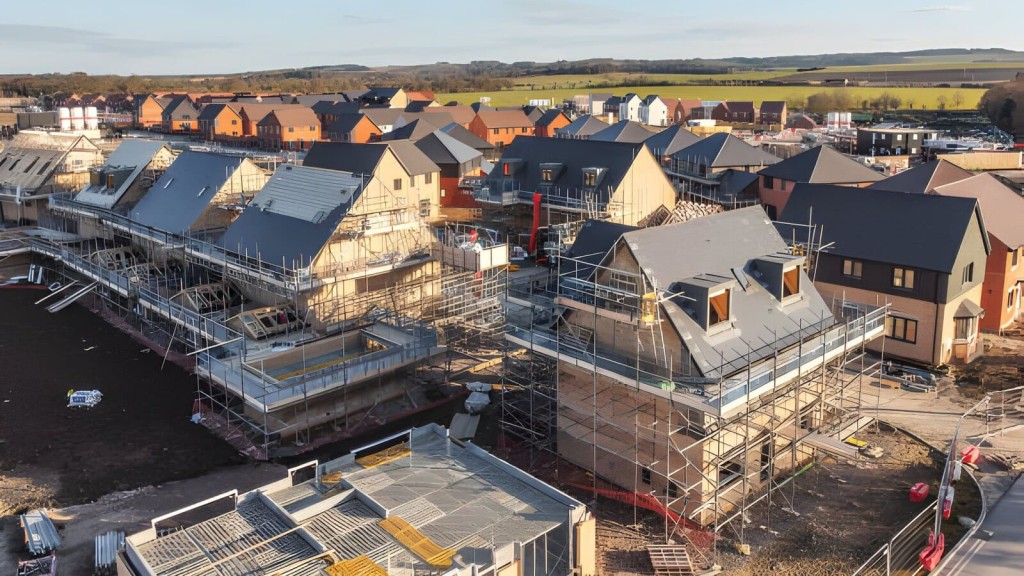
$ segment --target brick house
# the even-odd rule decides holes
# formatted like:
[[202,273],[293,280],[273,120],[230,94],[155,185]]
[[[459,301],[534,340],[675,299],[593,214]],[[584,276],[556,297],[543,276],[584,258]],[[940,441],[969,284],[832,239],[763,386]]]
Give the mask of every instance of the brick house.
[[198,117],[199,129],[204,139],[214,141],[229,141],[241,139],[244,135],[242,117],[235,105],[224,103],[217,103],[204,106]]
[[535,128],[535,135],[542,137],[554,137],[557,129],[567,126],[570,122],[567,116],[561,110],[555,109],[549,109],[542,114],[540,118],[536,121]]
[[161,120],[161,126],[164,132],[171,133],[183,133],[187,134],[199,131],[199,124],[198,120],[199,112],[191,99],[188,95],[179,95],[171,98],[162,111]]
[[365,115],[357,112],[339,114],[332,123],[324,125],[324,137],[333,142],[367,143],[381,140],[382,131]]
[[297,107],[270,111],[257,125],[257,135],[260,148],[276,150],[308,150],[314,142],[321,140],[321,127],[318,119],[311,109],[304,107]]
[[758,115],[758,110],[751,101],[726,101],[718,104],[712,111],[712,119],[720,122],[737,123],[753,123],[757,121]]
[[773,125],[771,124],[785,125],[787,121],[787,115],[788,113],[786,101],[764,101],[761,104],[758,123],[765,125]]
[[478,137],[500,148],[504,147],[511,143],[516,137],[526,135],[532,136],[535,132],[535,126],[521,110],[490,111],[480,110],[471,123],[469,130]]

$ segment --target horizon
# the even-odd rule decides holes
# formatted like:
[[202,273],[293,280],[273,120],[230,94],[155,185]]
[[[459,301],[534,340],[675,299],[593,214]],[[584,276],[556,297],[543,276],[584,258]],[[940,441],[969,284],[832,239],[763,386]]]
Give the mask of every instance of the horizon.
[[[45,13],[21,3],[5,7],[6,22],[0,25],[0,50],[24,56],[0,69],[0,74],[86,73],[90,75],[149,76],[210,76],[352,64],[374,68],[478,61],[547,62],[601,58],[649,60],[755,58],[846,53],[900,52],[939,49],[988,49],[1024,50],[1014,19],[995,16],[1019,10],[1019,3],[1008,0],[978,0],[943,5],[913,0],[892,11],[891,3],[869,0],[850,7],[800,0],[775,8],[779,25],[766,28],[763,18],[730,19],[731,14],[760,14],[764,3],[736,0],[728,14],[691,19],[693,9],[684,5],[660,5],[656,24],[644,10],[621,15],[614,0],[499,1],[489,8],[464,0],[445,3],[444,10],[408,0],[397,0],[387,11],[320,0],[307,3],[302,10],[282,11],[280,3],[263,0],[213,3],[184,0],[174,6],[185,14],[200,12],[202,18],[190,17],[188,28],[142,26],[130,28],[131,15],[148,22],[160,18],[163,8],[125,3],[125,27],[109,30],[111,10],[84,12],[67,0],[56,0]],[[803,34],[791,24],[796,16],[818,26],[833,20],[848,34]],[[936,31],[957,29],[957,44]],[[245,18],[252,15],[268,15],[268,23]],[[298,38],[298,42],[271,42],[267,38]],[[17,64],[29,54],[32,65]],[[888,17],[875,25],[866,20]]]

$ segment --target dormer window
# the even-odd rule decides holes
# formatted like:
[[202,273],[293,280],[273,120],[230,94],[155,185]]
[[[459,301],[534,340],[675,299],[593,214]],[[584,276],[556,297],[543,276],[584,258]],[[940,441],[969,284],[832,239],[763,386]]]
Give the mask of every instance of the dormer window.
[[708,328],[730,321],[731,295],[731,289],[725,289],[709,295],[708,302]]
[[553,171],[550,169],[542,169],[541,172],[541,180],[545,182],[551,182],[553,179]]
[[794,266],[783,271],[783,299],[798,295],[800,292],[800,269],[798,266]]
[[592,187],[596,186],[596,180],[597,176],[596,172],[592,171],[585,171],[583,174],[583,185],[587,187]]

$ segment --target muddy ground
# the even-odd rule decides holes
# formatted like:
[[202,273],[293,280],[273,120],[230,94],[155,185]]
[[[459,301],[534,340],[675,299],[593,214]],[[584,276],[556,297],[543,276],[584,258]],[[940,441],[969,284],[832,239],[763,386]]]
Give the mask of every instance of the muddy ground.
[[[169,362],[161,369],[162,359],[82,306],[74,305],[52,315],[33,303],[47,293],[37,290],[0,290],[0,516],[36,507],[60,507],[85,503],[107,494],[195,476],[220,466],[241,462],[241,458],[225,443],[189,420],[196,385],[194,377]],[[68,409],[66,396],[69,389],[98,389],[104,394],[102,402],[93,409]]]

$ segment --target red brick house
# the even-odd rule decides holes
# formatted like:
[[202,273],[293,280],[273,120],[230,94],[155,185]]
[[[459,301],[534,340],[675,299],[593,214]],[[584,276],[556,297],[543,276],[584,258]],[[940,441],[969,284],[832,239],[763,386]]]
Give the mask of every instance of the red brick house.
[[257,125],[258,144],[262,148],[273,150],[308,150],[314,142],[321,140],[321,130],[319,120],[310,108],[303,107],[294,107],[271,111]]
[[712,112],[712,119],[720,122],[733,123],[756,123],[758,116],[758,110],[751,101],[726,101],[718,104]]
[[561,110],[555,109],[549,109],[542,114],[540,118],[536,121],[535,128],[535,135],[542,137],[555,137],[555,130],[567,126],[570,122],[567,116]]
[[758,122],[763,125],[770,125],[775,124],[785,126],[787,119],[787,103],[784,101],[765,101],[761,103]]
[[501,111],[487,110],[480,110],[470,124],[469,130],[475,135],[499,148],[503,148],[509,144],[517,137],[523,135],[535,135],[535,126],[522,110],[505,110]]

